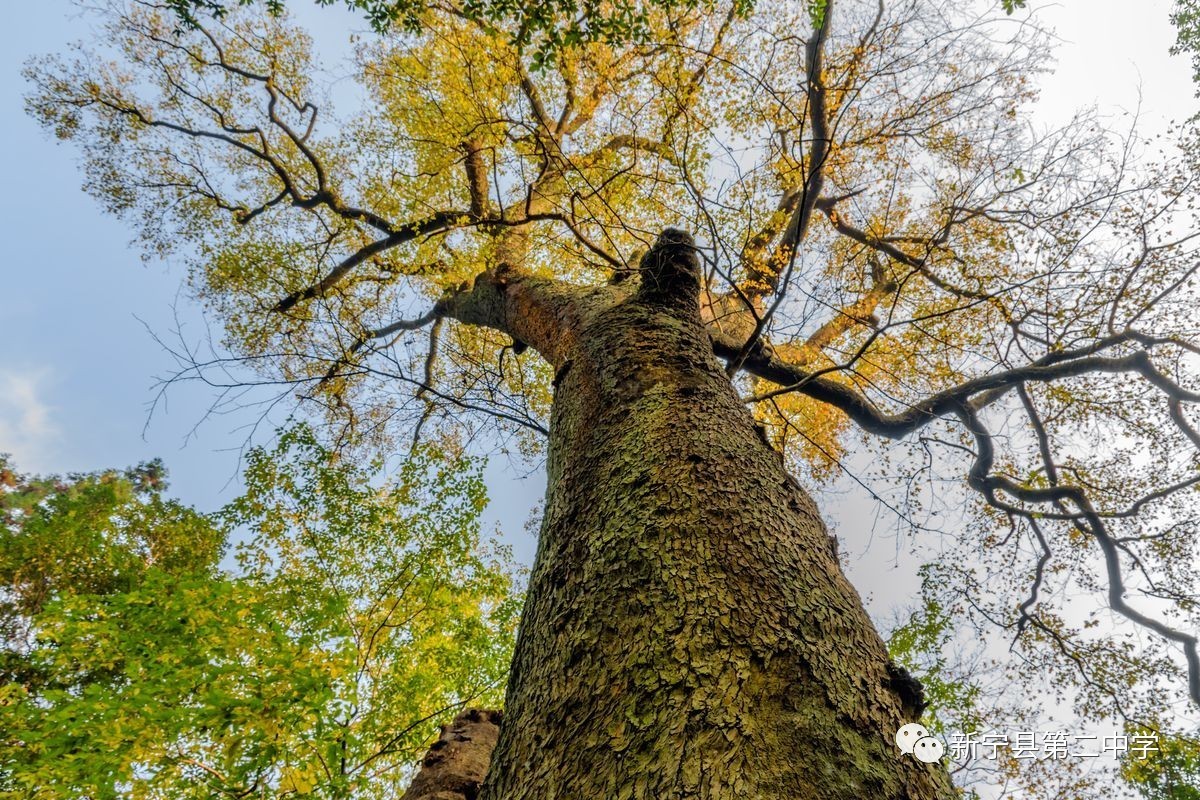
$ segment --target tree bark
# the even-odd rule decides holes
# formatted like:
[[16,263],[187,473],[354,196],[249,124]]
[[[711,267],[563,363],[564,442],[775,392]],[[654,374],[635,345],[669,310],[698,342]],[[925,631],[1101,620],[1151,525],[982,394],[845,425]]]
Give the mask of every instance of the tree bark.
[[470,709],[459,714],[450,724],[442,726],[439,738],[430,748],[422,763],[421,769],[400,800],[476,800],[480,786],[487,772],[491,755],[495,747],[502,716],[501,711]]
[[503,724],[480,800],[697,798],[929,800],[954,796],[944,769],[901,754],[892,742],[895,730],[907,720],[885,649],[839,565],[816,507],[758,432],[717,359],[699,314],[699,266],[688,235],[667,230],[643,260],[639,289],[594,293],[556,317],[562,326],[546,344],[557,370],[544,518],[510,679]]

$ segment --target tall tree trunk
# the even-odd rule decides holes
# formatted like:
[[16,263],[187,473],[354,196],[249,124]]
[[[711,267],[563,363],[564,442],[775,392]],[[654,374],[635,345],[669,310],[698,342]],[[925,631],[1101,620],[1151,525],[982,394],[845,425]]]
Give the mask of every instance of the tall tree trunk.
[[668,230],[644,260],[638,293],[580,311],[560,354],[553,412],[545,515],[510,681],[499,742],[481,796],[482,800],[664,798],[788,798],[920,800],[953,796],[945,771],[899,753],[891,737],[906,719],[889,671],[885,647],[839,567],[817,509],[762,438],[713,353],[698,307],[699,268],[688,235]]

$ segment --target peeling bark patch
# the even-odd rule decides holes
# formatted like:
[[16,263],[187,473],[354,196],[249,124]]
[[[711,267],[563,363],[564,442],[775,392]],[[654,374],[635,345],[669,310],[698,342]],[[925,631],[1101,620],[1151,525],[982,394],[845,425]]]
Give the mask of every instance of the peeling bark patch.
[[404,794],[402,800],[476,800],[489,765],[497,741],[502,714],[493,710],[470,709],[458,715],[450,724],[442,726],[440,737],[430,748],[422,763],[422,768]]

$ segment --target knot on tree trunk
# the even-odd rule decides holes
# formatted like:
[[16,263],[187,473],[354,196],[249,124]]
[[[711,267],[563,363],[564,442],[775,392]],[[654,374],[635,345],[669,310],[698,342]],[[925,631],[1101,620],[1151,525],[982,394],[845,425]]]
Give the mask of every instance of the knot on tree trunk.
[[471,709],[458,715],[450,724],[442,726],[440,737],[430,748],[422,762],[422,766],[401,800],[475,800],[488,769],[498,737],[502,711]]
[[693,238],[687,231],[668,227],[660,235],[654,244],[641,259],[639,270],[641,279],[639,296],[643,301],[671,307],[699,311],[698,299],[701,280],[700,263]]
[[925,696],[923,684],[906,670],[889,659],[887,663],[888,680],[884,683],[897,694],[906,719],[915,721],[919,719],[928,705]]

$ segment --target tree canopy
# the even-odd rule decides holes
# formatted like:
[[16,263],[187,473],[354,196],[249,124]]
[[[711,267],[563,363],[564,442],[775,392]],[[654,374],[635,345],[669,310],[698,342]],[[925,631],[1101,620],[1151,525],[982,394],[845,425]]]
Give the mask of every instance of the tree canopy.
[[[533,43],[538,61],[566,45],[599,42],[618,45],[649,39],[652,14],[658,11],[713,11],[717,5],[709,0],[652,0],[615,4],[598,3],[592,0],[582,3],[556,1],[536,4],[515,3],[510,0],[473,0],[462,5],[461,12],[467,18],[499,26],[512,32],[512,42],[520,48]],[[422,12],[427,6],[419,0],[344,0],[346,7],[361,11],[377,32],[384,33],[399,25],[411,31],[420,30]],[[198,26],[197,14],[207,13],[219,19],[228,13],[233,4],[220,0],[166,0],[185,25]],[[806,0],[805,4],[814,27],[818,26],[826,8],[826,0]],[[265,7],[274,15],[283,14],[285,0],[264,0]],[[1001,0],[1001,5],[1008,14],[1025,7],[1025,0]],[[734,11],[741,16],[748,15],[755,5],[754,0],[739,0]],[[314,0],[319,7],[333,5],[337,0]],[[255,0],[237,0],[240,6],[251,5]]]
[[[895,498],[913,531],[941,533],[948,549],[933,587],[961,623],[1005,632],[1023,666],[1080,688],[1074,699],[1081,714],[1165,726],[1181,696],[1200,704],[1195,555],[1198,475],[1195,190],[1195,161],[1153,151],[1135,130],[1115,131],[1087,109],[1056,130],[1031,123],[1037,77],[1050,58],[1048,36],[995,5],[921,0],[809,4],[651,3],[638,7],[638,36],[580,36],[589,13],[563,20],[564,5],[545,3],[546,25],[526,27],[515,4],[352,4],[403,24],[357,42],[353,92],[333,92],[318,66],[312,38],[281,14],[224,3],[100,2],[106,44],[31,64],[29,110],[52,131],[82,148],[89,192],[132,222],[150,252],[184,257],[192,291],[222,327],[212,358],[181,342],[180,379],[201,379],[223,390],[283,386],[325,419],[336,443],[372,448],[439,434],[540,454],[575,310],[635,290],[648,247],[668,225],[693,231],[703,266],[702,309],[715,350],[769,439],[810,482],[850,469],[854,452],[898,480]],[[941,489],[951,473],[977,491],[979,499],[950,528],[937,519],[959,500]],[[339,117],[331,109],[332,94],[360,107]]]
[[[377,485],[367,471],[333,459],[304,427],[285,432],[276,447],[254,449],[247,458],[246,492],[215,516],[202,515],[165,497],[162,466],[49,480],[18,476],[9,466],[1,501],[0,576],[3,580],[3,648],[0,653],[0,796],[17,798],[283,796],[394,798],[403,794],[414,764],[435,728],[467,704],[495,704],[503,686],[519,602],[504,552],[481,550],[478,516],[485,497],[476,465],[426,449],[407,461],[395,479]],[[218,566],[230,531],[239,532],[230,573]]]

